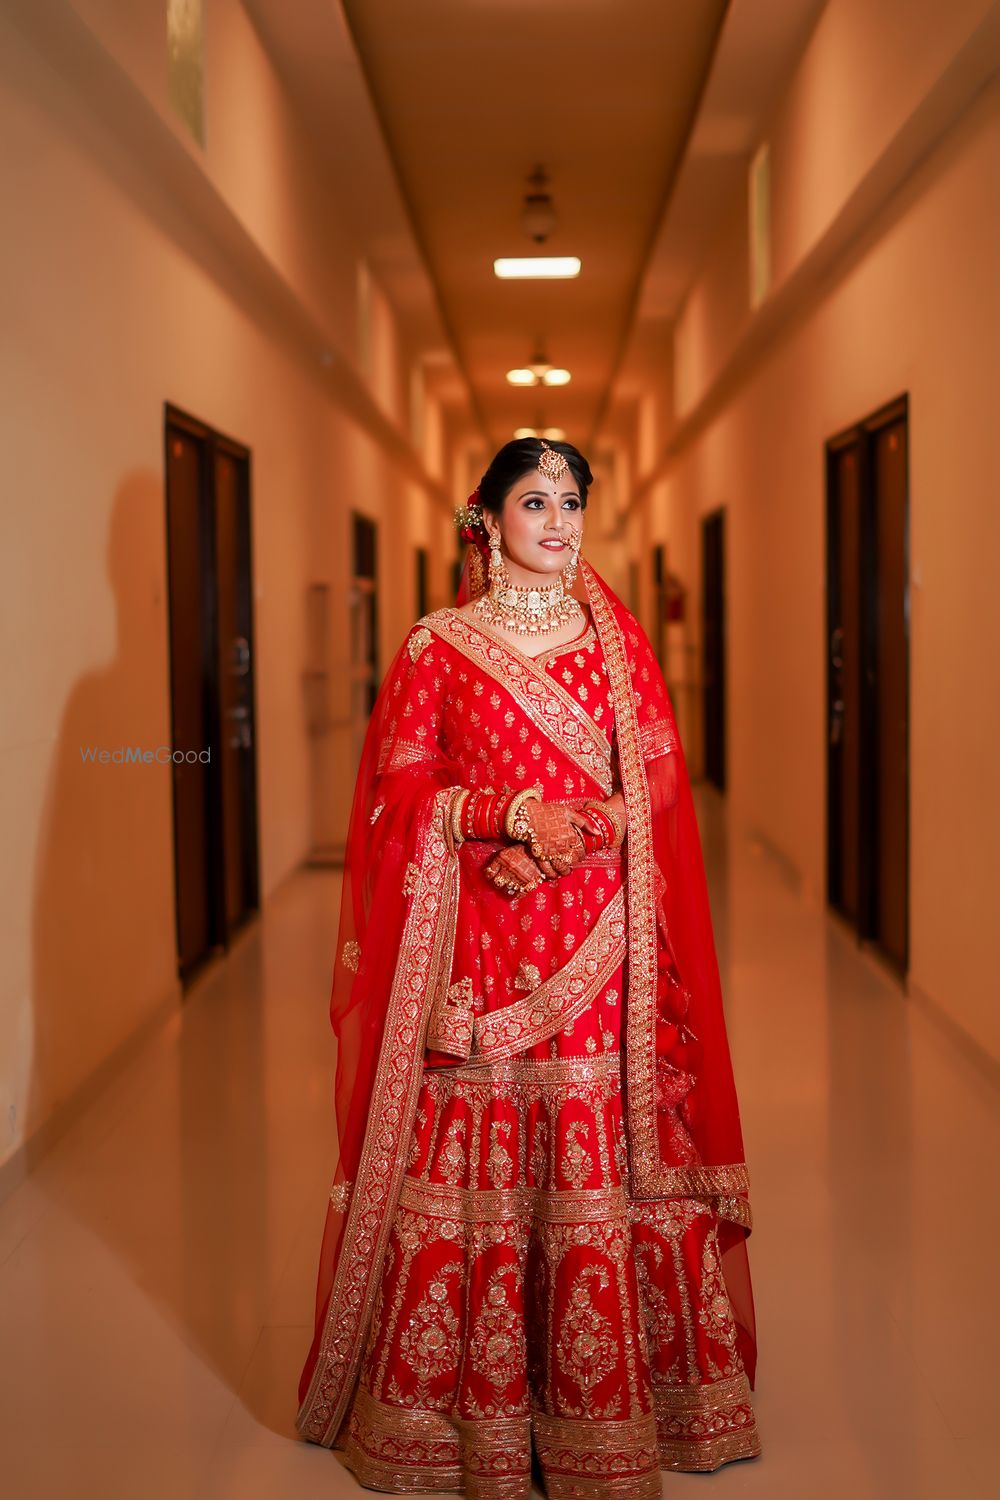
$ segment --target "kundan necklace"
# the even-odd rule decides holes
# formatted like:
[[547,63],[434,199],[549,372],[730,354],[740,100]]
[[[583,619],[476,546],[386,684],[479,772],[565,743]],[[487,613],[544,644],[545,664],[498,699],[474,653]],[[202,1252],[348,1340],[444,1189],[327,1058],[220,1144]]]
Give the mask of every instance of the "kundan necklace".
[[[524,636],[535,636],[551,633],[583,617],[582,605],[565,589],[566,578],[562,573],[557,582],[549,587],[517,586],[511,583],[503,561],[498,538],[493,537],[490,546],[489,589],[475,602],[474,611],[486,621]],[[570,540],[573,556],[566,570],[570,587],[575,576],[580,534],[573,532]]]

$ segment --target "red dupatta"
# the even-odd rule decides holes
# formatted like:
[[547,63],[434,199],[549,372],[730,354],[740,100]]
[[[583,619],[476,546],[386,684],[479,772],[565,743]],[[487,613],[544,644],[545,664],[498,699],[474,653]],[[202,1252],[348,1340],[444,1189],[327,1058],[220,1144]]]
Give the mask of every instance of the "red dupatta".
[[[394,657],[379,693],[364,743],[349,829],[330,1018],[339,1043],[335,1102],[340,1150],[321,1251],[314,1336],[300,1384],[299,1431],[311,1441],[334,1446],[353,1394],[412,1131],[430,1013],[445,1001],[451,973],[461,870],[449,833],[450,802],[462,774],[433,735],[412,721],[409,704],[420,691],[416,663],[431,632],[419,622]],[[662,671],[641,626],[591,566],[581,559],[576,591],[589,603],[613,691],[618,766],[628,817],[625,869],[627,940],[623,1074],[629,1153],[629,1196],[635,1203],[678,1196],[708,1199],[718,1214],[720,1250],[745,1368],[752,1385],[757,1353],[746,1241],[751,1229],[748,1182],[698,830],[687,769]]]

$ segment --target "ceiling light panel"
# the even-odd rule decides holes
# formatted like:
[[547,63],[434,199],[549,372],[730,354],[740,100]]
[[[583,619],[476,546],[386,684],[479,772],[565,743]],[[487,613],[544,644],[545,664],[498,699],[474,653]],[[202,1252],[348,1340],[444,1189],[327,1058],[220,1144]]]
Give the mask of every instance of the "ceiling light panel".
[[500,279],[567,279],[579,276],[581,269],[581,260],[576,257],[522,257],[518,258],[499,258],[494,260],[494,273]]

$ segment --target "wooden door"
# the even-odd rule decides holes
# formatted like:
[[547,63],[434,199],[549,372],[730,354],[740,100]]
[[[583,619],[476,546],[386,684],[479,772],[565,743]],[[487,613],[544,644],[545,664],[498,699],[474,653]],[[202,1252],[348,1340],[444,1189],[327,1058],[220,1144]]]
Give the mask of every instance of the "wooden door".
[[253,650],[250,538],[250,472],[248,451],[170,405],[165,411],[165,468],[172,726],[176,928],[178,972],[185,981],[214,953],[225,949],[237,927],[259,906],[252,654]]
[[222,943],[222,917],[217,905],[214,769],[210,757],[215,731],[209,683],[213,674],[214,623],[206,607],[214,563],[210,502],[210,456],[206,437],[179,422],[168,421],[166,433],[166,488],[169,601],[170,685],[172,711],[171,762],[174,826],[176,934],[179,972],[185,977]]
[[827,466],[828,900],[901,974],[908,966],[908,695],[909,665],[907,403],[904,396],[827,443]]

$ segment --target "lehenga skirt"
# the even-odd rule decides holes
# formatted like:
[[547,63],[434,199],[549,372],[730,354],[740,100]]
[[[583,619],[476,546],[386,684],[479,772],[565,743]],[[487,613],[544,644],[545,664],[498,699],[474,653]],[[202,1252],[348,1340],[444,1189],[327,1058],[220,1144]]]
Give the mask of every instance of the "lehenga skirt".
[[590,1008],[551,1040],[503,1063],[425,1068],[405,1176],[391,1231],[355,1396],[338,1445],[362,1485],[389,1492],[459,1491],[484,1500],[530,1494],[533,1453],[548,1497],[658,1496],[661,1470],[708,1471],[761,1450],[720,1259],[717,1215],[709,1203],[692,1197],[633,1205],[628,1198],[621,1080],[620,969]]

